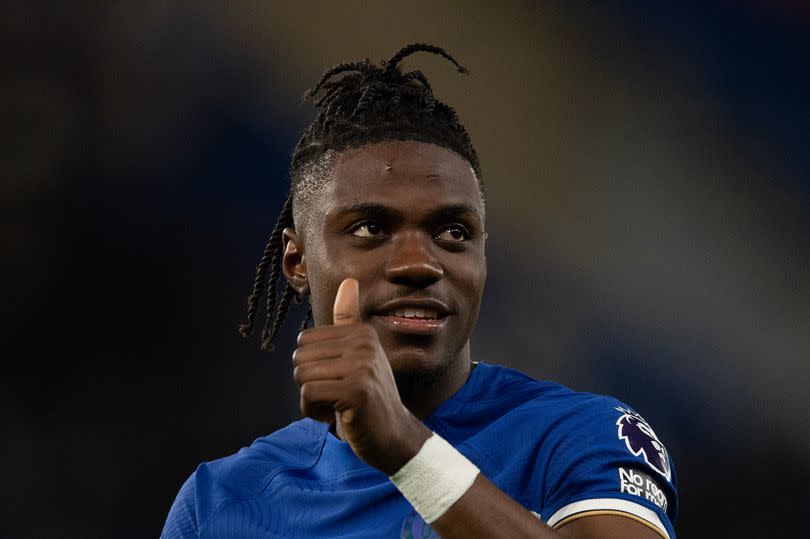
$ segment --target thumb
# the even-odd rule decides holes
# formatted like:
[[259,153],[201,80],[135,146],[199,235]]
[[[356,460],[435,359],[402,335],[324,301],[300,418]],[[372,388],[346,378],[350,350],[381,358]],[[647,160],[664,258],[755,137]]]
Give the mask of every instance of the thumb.
[[360,321],[359,294],[359,284],[357,280],[350,278],[346,278],[341,284],[336,295],[333,310],[334,325],[344,325]]

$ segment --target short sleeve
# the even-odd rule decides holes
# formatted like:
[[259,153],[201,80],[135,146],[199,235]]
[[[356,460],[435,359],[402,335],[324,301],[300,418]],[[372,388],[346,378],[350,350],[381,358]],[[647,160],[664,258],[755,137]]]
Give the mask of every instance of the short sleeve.
[[175,499],[169,513],[163,529],[161,533],[161,539],[198,538],[198,531],[195,500],[196,492],[196,485],[195,474],[192,474],[182,486]]
[[650,425],[636,412],[615,399],[594,396],[580,403],[558,423],[551,433],[550,452],[545,455],[548,465],[543,490],[543,517],[550,526],[556,528],[581,517],[603,514],[618,514],[638,521],[652,528],[666,539],[675,539],[673,524],[677,513],[677,489],[673,463],[667,450]]

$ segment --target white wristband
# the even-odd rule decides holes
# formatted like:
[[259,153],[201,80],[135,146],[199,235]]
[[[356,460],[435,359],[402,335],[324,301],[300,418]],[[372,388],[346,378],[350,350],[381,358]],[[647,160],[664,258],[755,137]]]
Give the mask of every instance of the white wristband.
[[431,524],[440,517],[469,489],[479,472],[478,468],[438,434],[433,433],[423,445],[419,452],[398,471],[389,478],[422,517],[427,524]]

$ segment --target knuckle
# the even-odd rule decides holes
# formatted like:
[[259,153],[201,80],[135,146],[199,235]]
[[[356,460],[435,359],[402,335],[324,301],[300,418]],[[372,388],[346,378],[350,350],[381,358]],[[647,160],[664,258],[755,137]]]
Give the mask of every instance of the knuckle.
[[374,366],[368,361],[359,360],[356,363],[354,371],[363,379],[371,378],[374,374]]
[[352,337],[349,344],[354,351],[367,353],[375,350],[375,338],[364,331]]
[[333,314],[333,318],[335,321],[352,320],[355,316],[349,313],[337,312]]
[[357,344],[357,349],[362,352],[366,353],[370,353],[374,351],[374,347],[373,343],[366,339],[364,339]]

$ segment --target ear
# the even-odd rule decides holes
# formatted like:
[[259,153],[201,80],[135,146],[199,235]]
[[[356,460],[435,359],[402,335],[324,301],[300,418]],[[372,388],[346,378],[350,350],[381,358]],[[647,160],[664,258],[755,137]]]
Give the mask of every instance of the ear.
[[309,295],[310,291],[307,273],[307,267],[303,241],[293,229],[286,227],[283,231],[283,241],[284,251],[282,263],[283,272],[287,280],[296,291],[303,296]]

